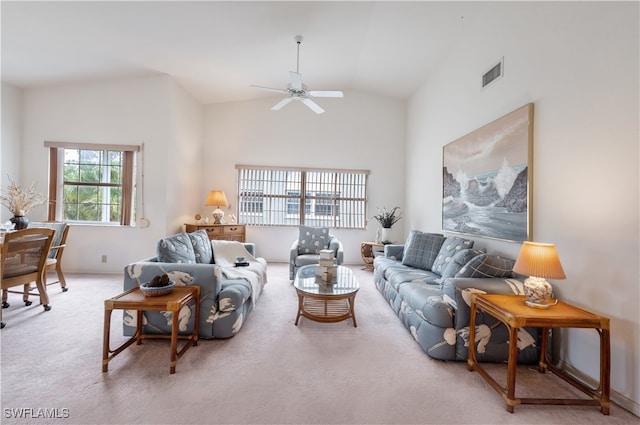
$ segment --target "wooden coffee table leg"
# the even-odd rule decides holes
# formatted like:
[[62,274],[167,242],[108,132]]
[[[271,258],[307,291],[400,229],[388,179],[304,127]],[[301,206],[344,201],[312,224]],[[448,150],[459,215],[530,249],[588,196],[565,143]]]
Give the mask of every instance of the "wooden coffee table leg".
[[355,302],[355,295],[353,296],[348,298],[349,307],[351,316],[353,321],[354,327],[357,327],[357,324],[356,319],[354,306]]
[[295,322],[296,323],[294,323],[297,327],[299,319],[302,314],[303,309],[304,297],[299,292],[298,295],[298,310]]

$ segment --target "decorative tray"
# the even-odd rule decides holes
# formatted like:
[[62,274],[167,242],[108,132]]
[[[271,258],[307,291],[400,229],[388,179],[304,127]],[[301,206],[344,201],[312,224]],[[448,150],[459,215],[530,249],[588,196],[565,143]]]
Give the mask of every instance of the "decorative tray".
[[140,289],[144,294],[146,296],[158,296],[165,295],[171,293],[175,285],[175,281],[171,281],[168,285],[160,287],[149,287],[150,282],[143,283],[140,285]]

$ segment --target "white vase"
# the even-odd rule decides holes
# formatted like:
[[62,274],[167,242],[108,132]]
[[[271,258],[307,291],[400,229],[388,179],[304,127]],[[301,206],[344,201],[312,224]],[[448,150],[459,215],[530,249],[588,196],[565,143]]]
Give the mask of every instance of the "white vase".
[[391,243],[391,228],[382,228],[381,231],[381,242],[384,243]]

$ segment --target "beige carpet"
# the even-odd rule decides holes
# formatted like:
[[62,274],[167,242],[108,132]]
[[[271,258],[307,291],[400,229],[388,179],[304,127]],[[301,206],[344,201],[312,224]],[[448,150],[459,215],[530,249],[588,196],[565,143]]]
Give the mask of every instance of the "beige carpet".
[[[513,414],[507,413],[502,399],[478,374],[467,371],[464,363],[434,361],[424,354],[374,287],[371,272],[352,267],[362,287],[356,298],[357,329],[350,320],[334,324],[320,324],[301,318],[298,326],[293,326],[298,301],[288,278],[286,264],[269,264],[269,281],[259,302],[238,335],[229,340],[202,340],[178,362],[176,375],[168,374],[168,342],[153,340],[126,350],[111,362],[108,373],[101,373],[103,300],[122,292],[122,276],[67,275],[69,291],[63,294],[58,287],[50,287],[52,311],[44,312],[40,306],[23,307],[20,295],[10,294],[11,307],[3,311],[7,327],[1,331],[2,424],[277,424],[399,424],[403,423],[482,424],[617,424],[640,423],[640,419],[613,404],[609,418],[594,407],[566,406],[517,406]],[[525,367],[519,369],[517,396],[570,396],[575,393],[555,377]],[[119,310],[113,316],[112,338],[115,344],[122,341]],[[505,375],[505,365],[489,365],[496,377]],[[44,418],[52,414],[60,418]]]

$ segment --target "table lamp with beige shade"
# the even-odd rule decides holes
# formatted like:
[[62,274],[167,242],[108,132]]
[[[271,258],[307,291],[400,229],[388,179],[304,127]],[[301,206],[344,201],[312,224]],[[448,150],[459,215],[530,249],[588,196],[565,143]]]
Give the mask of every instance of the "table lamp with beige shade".
[[553,289],[546,279],[565,279],[566,277],[554,244],[531,242],[524,242],[514,266],[513,271],[522,275],[531,276],[524,281],[525,302],[527,306],[538,308],[549,308],[552,304],[550,300]]
[[224,191],[218,190],[211,190],[205,202],[205,206],[214,206],[217,208],[213,211],[212,216],[214,220],[214,224],[223,224],[224,212],[220,207],[226,207],[229,205],[225,195]]

